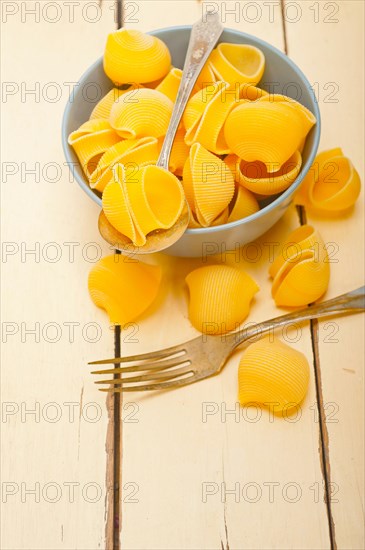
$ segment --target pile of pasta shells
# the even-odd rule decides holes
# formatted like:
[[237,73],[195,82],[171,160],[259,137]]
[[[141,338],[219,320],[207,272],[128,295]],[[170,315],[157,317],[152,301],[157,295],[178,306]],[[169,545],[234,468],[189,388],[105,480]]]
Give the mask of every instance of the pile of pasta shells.
[[282,192],[292,184],[300,171],[302,163],[301,153],[308,133],[316,122],[314,115],[301,104],[286,96],[268,93],[258,85],[265,69],[265,58],[263,52],[251,45],[220,43],[212,52],[199,78],[187,105],[173,145],[168,172],[155,166],[170,119],[182,74],[182,70],[171,66],[171,55],[166,45],[159,38],[134,30],[121,29],[109,35],[104,54],[104,71],[115,85],[96,105],[87,121],[69,136],[69,142],[75,150],[91,188],[101,193],[104,213],[111,224],[137,246],[143,246],[150,231],[172,227],[180,215],[186,198],[191,211],[190,228],[204,228],[236,221],[260,210],[260,200]]

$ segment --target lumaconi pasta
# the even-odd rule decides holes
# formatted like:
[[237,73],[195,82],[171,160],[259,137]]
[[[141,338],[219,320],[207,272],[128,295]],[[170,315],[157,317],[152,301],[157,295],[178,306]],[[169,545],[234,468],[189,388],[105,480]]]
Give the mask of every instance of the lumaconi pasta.
[[213,83],[217,80],[215,76],[211,65],[209,61],[209,59],[203,68],[199,76],[196,84],[194,90],[196,92],[201,89]]
[[225,160],[235,175],[236,181],[244,187],[254,193],[265,196],[278,194],[288,188],[296,179],[300,171],[302,164],[302,158],[300,152],[296,151],[290,159],[285,162],[277,172],[269,173],[265,164],[261,161],[251,162],[246,162],[233,155],[229,155]]
[[111,323],[122,326],[138,318],[152,303],[156,298],[160,285],[162,273],[160,267],[143,263],[136,260],[129,262],[121,260],[121,256],[113,254],[100,259],[90,272],[88,280],[88,287],[91,298],[98,307],[106,310]]
[[156,88],[156,90],[164,94],[173,102],[175,102],[182,75],[182,70],[176,68],[174,66],[162,81]]
[[260,99],[260,101],[266,101],[273,102],[284,103],[292,108],[300,117],[302,121],[304,132],[304,138],[310,130],[316,123],[316,119],[312,112],[303,105],[295,100],[287,96],[280,94],[272,94],[264,94]]
[[189,318],[193,326],[201,332],[212,334],[222,334],[237,328],[248,315],[250,304],[259,287],[248,274],[234,267],[223,265],[212,265],[198,268],[188,274],[186,281],[190,292],[189,311]]
[[326,291],[328,287],[330,274],[328,254],[324,243],[318,232],[310,225],[304,225],[291,232],[283,244],[282,251],[271,265],[269,273],[273,279],[272,288],[272,295],[277,305],[291,307],[307,305],[319,299]]
[[229,207],[227,207],[227,208],[223,210],[223,212],[212,221],[211,226],[218,226],[227,223],[229,215]]
[[203,148],[200,144],[196,143],[191,147],[189,155],[184,167],[183,176],[183,184],[186,198],[191,209],[194,213],[198,222],[204,227],[211,225],[214,220],[223,212],[229,204],[234,194],[234,179],[228,167],[222,160]]
[[250,191],[239,185],[237,185],[236,195],[233,200],[233,205],[231,211],[227,220],[229,222],[237,221],[253,214],[259,210],[259,205],[257,200],[253,194]]
[[244,101],[230,112],[225,123],[224,133],[229,149],[239,157],[247,162],[259,161],[265,164],[268,173],[277,172],[283,165],[298,149],[303,139],[306,135],[307,129],[303,123],[302,115],[287,102],[270,102],[262,99],[256,102]]
[[102,192],[112,177],[112,168],[117,163],[121,163],[125,165],[139,168],[149,164],[156,164],[159,154],[159,143],[157,138],[148,137],[132,140],[123,140],[117,143],[106,151],[100,159],[96,168],[90,177],[90,187]]
[[185,132],[184,128],[180,128],[177,132],[174,141],[169,161],[169,168],[174,174],[178,176],[182,176],[183,172],[184,165],[189,155],[190,148],[185,142]]
[[237,84],[233,88],[229,82],[220,81],[210,84],[192,96],[185,110],[183,119],[186,130],[185,142],[189,145],[198,142],[210,151],[218,155],[229,154],[230,150],[226,142],[223,129],[227,117],[231,110],[244,100],[249,101],[254,101],[265,96],[266,92],[249,84]]
[[111,109],[110,118],[110,124],[122,138],[133,139],[140,137],[160,137],[166,134],[173,108],[173,103],[166,95],[156,90],[143,88],[136,90],[124,93],[123,100],[114,103]]
[[130,239],[133,244],[138,247],[145,245],[146,239],[137,221],[133,215],[129,199],[124,181],[128,175],[122,164],[116,164],[112,169],[113,176],[105,188],[102,197],[102,206],[105,216],[114,228]]
[[105,215],[114,228],[127,237],[137,246],[143,246],[146,241],[146,235],[155,229],[166,229],[172,227],[180,215],[184,204],[183,190],[180,182],[174,175],[160,167],[151,165],[136,169],[126,170],[122,164],[116,164],[113,169],[113,177],[105,187],[102,198],[102,204]]
[[71,133],[68,139],[68,143],[73,147],[78,157],[81,166],[88,178],[95,169],[101,156],[111,147],[121,139],[112,128],[107,120],[103,119],[94,119],[86,122],[77,130]]
[[218,80],[223,80],[232,83],[250,83],[255,85],[260,81],[264,71],[265,65],[265,57],[261,50],[253,46],[245,44],[240,44],[220,43],[210,56],[209,60],[215,75]]
[[111,108],[115,102],[119,100],[121,96],[128,92],[139,87],[136,85],[130,85],[127,89],[123,90],[116,88],[112,88],[95,106],[90,116],[90,120],[97,118],[98,119],[105,119],[109,120],[110,112]]
[[[227,223],[229,216],[229,208],[227,207],[221,214],[214,219],[210,225],[211,226],[218,226]],[[202,226],[197,220],[194,214],[191,210],[190,215],[189,223],[188,227],[191,228],[202,228]]]
[[250,345],[244,352],[240,361],[238,372],[238,399],[242,406],[257,403],[265,405],[277,413],[286,413],[298,407],[305,397],[308,389],[309,381],[309,366],[306,357],[300,352],[277,339],[270,341],[267,337]]
[[239,86],[240,96],[241,99],[245,99],[251,101],[256,101],[262,98],[263,97],[268,95],[268,92],[263,89],[262,89],[251,84],[246,83],[244,84]]
[[304,179],[302,184],[298,192],[295,197],[295,203],[310,206],[320,210],[339,212],[348,208],[354,205],[360,193],[361,187],[360,177],[350,159],[344,156],[341,148],[336,148],[320,153],[316,158],[310,170]]
[[[209,86],[209,90],[205,88],[197,93],[190,101],[192,105],[191,111],[188,104],[186,110],[184,122],[187,130],[185,140],[188,145],[195,143],[199,143],[208,150],[216,154],[226,154],[230,152],[223,133],[223,127],[229,113],[239,100],[239,89],[235,90],[229,90],[230,84],[226,82],[218,82]],[[198,107],[198,101],[201,103]]]
[[164,77],[169,71],[171,64],[171,55],[166,45],[158,38],[135,30],[121,29],[108,35],[104,56],[104,70],[108,77],[116,84],[133,83],[147,83],[152,82]]

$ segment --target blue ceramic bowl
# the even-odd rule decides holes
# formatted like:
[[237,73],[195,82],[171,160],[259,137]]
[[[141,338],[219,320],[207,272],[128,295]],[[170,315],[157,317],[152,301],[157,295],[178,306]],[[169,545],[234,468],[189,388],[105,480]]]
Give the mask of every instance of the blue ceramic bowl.
[[[250,44],[261,49],[266,57],[266,68],[259,86],[272,93],[281,93],[299,101],[315,115],[317,123],[308,135],[303,153],[303,163],[301,172],[293,184],[281,194],[268,200],[260,211],[244,219],[219,226],[208,228],[188,229],[180,240],[164,252],[177,256],[198,257],[208,251],[217,253],[227,250],[231,250],[254,240],[265,232],[277,222],[290,205],[294,193],[297,189],[313,163],[318,147],[320,136],[320,114],[314,93],[307,79],[300,69],[283,53],[269,44],[251,35],[227,29],[221,35],[221,42]],[[101,195],[91,189],[73,150],[67,143],[68,135],[87,120],[94,106],[113,86],[103,70],[103,60],[101,58],[84,73],[69,100],[64,113],[62,129],[63,147],[67,161],[72,169],[76,180],[86,193],[101,206]],[[166,43],[171,53],[173,65],[182,69],[188,44],[191,26],[178,26],[150,32]]]

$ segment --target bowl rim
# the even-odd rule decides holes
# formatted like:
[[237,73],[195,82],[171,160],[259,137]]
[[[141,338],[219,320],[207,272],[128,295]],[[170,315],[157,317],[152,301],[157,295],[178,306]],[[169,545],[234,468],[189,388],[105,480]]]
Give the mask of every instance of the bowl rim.
[[[317,154],[321,133],[321,119],[319,107],[314,91],[313,92],[313,98],[314,113],[317,121],[312,131],[314,131],[314,139],[312,148],[310,153],[298,176],[291,185],[270,203],[262,208],[258,211],[242,219],[215,226],[196,228],[190,228],[186,229],[185,234],[196,235],[200,234],[215,233],[224,230],[239,227],[256,220],[265,215],[276,208],[287,199],[289,199],[297,189],[309,171]],[[307,77],[294,61],[286,54],[268,42],[248,33],[225,27],[223,32],[227,31],[241,40],[245,38],[253,39],[259,45],[261,45],[271,50],[288,64],[299,76],[309,90],[312,88]],[[65,156],[70,169],[75,166],[69,151],[71,147],[68,143],[68,135],[66,135],[66,127],[73,102],[71,100],[75,89],[79,83],[85,80],[88,76],[103,60],[103,56],[101,56],[86,70],[82,74],[73,90],[71,92],[66,104],[62,120],[62,143]],[[158,38],[172,31],[191,31],[192,25],[178,25],[176,26],[165,27],[146,32],[146,34],[157,35]],[[82,189],[101,207],[101,199],[89,186],[82,177],[80,179],[73,169],[73,176]]]

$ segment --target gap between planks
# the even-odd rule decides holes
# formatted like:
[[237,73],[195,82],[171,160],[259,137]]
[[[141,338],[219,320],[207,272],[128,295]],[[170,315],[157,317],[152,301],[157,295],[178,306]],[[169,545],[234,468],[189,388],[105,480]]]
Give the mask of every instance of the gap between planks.
[[[313,356],[314,375],[319,424],[319,451],[321,468],[324,482],[324,498],[326,506],[329,534],[331,550],[337,550],[337,546],[335,532],[335,526],[332,513],[331,502],[331,474],[329,450],[329,437],[326,422],[326,417],[324,408],[320,360],[318,343],[319,331],[319,324],[317,318],[310,320],[310,332]],[[285,4],[286,0],[280,0],[284,50],[285,54],[289,56],[288,35],[287,37],[285,14]],[[305,225],[307,222],[305,207],[301,206],[297,206],[297,211],[300,225]]]

